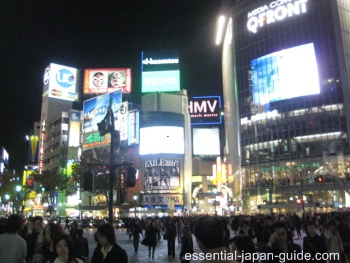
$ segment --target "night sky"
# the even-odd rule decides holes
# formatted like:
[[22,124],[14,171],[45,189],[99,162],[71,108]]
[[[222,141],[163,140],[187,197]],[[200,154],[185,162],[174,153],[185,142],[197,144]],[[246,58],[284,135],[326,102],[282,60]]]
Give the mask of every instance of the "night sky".
[[86,68],[132,68],[133,80],[132,102],[141,105],[141,51],[152,51],[178,49],[180,54],[181,88],[187,90],[189,96],[213,95],[222,95],[221,60],[221,48],[215,45],[215,28],[221,5],[221,0],[83,0],[39,0],[35,1],[5,0],[0,2],[0,108],[1,112],[0,143],[10,153],[10,168],[20,170],[26,162],[28,146],[25,137],[33,127],[34,121],[39,121],[40,117],[44,70],[50,62],[78,68],[82,70]]

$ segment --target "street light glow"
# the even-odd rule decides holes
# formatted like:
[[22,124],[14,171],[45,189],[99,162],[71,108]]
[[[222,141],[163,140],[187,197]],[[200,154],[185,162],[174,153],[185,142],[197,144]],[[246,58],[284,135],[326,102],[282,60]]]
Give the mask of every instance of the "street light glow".
[[225,16],[221,15],[218,19],[217,33],[216,36],[216,45],[219,45],[221,42],[223,36],[224,26],[226,20]]

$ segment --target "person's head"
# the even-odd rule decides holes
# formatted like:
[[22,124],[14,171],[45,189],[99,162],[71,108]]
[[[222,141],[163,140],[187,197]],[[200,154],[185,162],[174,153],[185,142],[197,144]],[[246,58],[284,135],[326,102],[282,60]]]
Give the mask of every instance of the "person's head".
[[287,242],[287,232],[288,230],[286,225],[285,222],[279,221],[275,221],[271,226],[271,234],[276,233],[278,237],[276,240],[277,243],[282,244],[286,242]]
[[64,234],[64,230],[62,229],[61,225],[53,223],[49,223],[49,224],[45,226],[43,233],[44,241],[47,242],[54,242],[54,241],[57,237],[62,235]]
[[194,229],[194,234],[196,238],[198,244],[200,248],[203,252],[207,251],[209,249],[218,248],[223,246],[224,233],[224,229],[223,227],[220,219],[216,217],[206,216],[205,216],[198,218],[198,219]]
[[151,223],[151,227],[156,228],[157,228],[157,221],[156,220],[152,220]]
[[21,216],[16,214],[12,214],[14,215],[10,215],[5,224],[5,231],[8,233],[12,233],[10,234],[16,233],[19,229],[20,231],[23,221]]
[[84,232],[82,228],[78,228],[77,231],[77,235],[80,237],[82,237]]
[[97,230],[97,237],[98,241],[101,246],[107,246],[105,245],[110,244],[112,245],[116,243],[116,238],[113,226],[109,223],[105,223],[105,224],[100,225]]
[[182,229],[182,234],[183,238],[192,239],[192,235],[190,227],[186,225],[186,227],[185,225]]
[[56,255],[61,261],[66,262],[71,262],[73,258],[75,258],[73,241],[72,240],[69,235],[65,234],[63,234],[56,238],[54,244],[54,250],[56,254]]
[[342,224],[342,218],[339,216],[335,216],[334,218],[334,222],[337,227],[339,225]]
[[41,216],[35,216],[33,219],[33,230],[36,232],[41,232],[43,228],[43,217]]
[[242,228],[245,229],[249,229],[249,222],[246,220],[244,220],[242,224]]
[[245,235],[237,235],[230,239],[229,242],[232,250],[231,252],[238,257],[235,258],[236,261],[240,262],[241,260],[242,251],[244,251],[244,253],[251,253],[249,254],[255,253],[257,252],[256,247],[253,241],[249,236]]
[[316,232],[316,228],[315,224],[311,221],[312,222],[308,222],[307,225],[307,230],[310,236],[313,237],[315,236]]

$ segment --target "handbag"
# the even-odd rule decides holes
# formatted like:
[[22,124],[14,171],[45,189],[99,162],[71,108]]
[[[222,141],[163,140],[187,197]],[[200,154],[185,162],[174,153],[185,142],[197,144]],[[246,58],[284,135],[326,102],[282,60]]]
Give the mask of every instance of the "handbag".
[[168,240],[169,236],[168,231],[166,230],[163,235],[163,239],[166,240]]
[[147,238],[145,237],[144,237],[141,243],[143,245],[148,246],[149,244],[149,242]]

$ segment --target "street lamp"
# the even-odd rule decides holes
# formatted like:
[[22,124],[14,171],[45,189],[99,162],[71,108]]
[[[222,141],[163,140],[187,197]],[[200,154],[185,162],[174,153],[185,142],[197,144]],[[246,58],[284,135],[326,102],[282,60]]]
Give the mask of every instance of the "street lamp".
[[135,219],[136,217],[136,208],[138,197],[139,196],[135,195],[133,197],[134,203],[134,207]]
[[217,207],[217,203],[216,205],[217,200],[216,202],[217,192],[217,188],[215,188],[213,189],[214,195],[214,202],[215,216],[217,216],[217,208],[216,210]]
[[16,205],[17,213],[18,215],[20,204],[20,193],[22,189],[23,188],[19,185],[16,185],[15,189],[16,191]]

